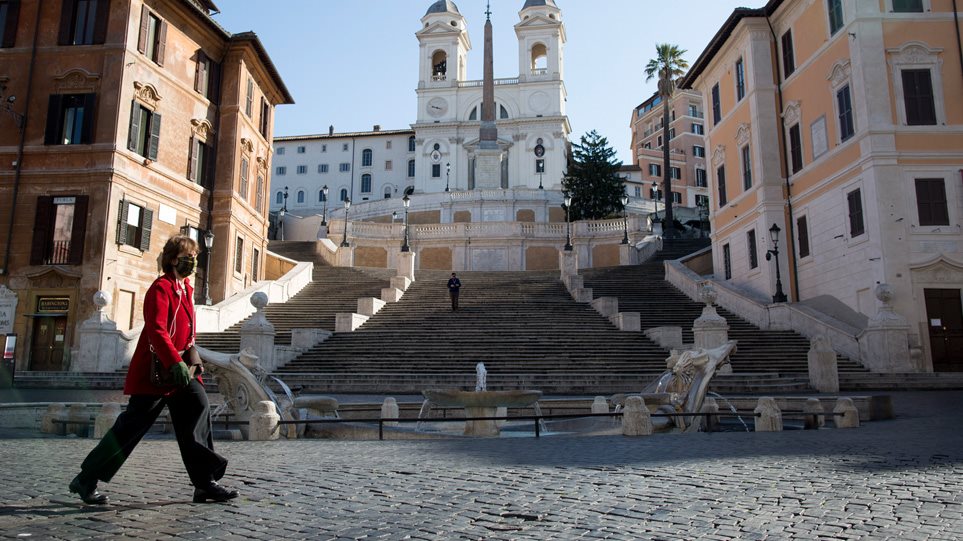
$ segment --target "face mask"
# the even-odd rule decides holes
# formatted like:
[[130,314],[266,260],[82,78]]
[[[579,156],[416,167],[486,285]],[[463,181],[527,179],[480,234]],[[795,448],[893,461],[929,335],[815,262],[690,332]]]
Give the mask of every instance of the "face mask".
[[187,277],[194,273],[196,266],[196,258],[189,256],[178,257],[175,269],[179,276],[183,277]]

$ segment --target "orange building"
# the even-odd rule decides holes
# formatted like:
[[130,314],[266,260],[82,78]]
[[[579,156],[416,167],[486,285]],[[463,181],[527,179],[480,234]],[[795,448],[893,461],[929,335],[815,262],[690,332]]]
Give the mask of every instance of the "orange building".
[[160,269],[159,255],[167,238],[183,231],[202,241],[208,231],[214,233],[213,251],[201,254],[196,290],[198,303],[205,303],[204,268],[209,268],[210,297],[216,303],[260,279],[267,234],[267,208],[274,106],[293,102],[268,55],[254,33],[229,34],[210,17],[218,8],[208,0],[0,0],[0,84],[4,111],[0,111],[0,256],[0,335],[17,335],[16,365],[19,370],[71,370],[70,348],[76,347],[77,324],[94,315],[93,294],[101,290],[113,297],[105,312],[124,331],[142,324],[142,298]]
[[963,230],[963,101],[963,76],[958,14],[952,0],[824,0],[804,2],[772,0],[762,9],[736,9],[681,82],[683,87],[697,90],[704,95],[712,208],[714,274],[761,298],[770,298],[775,289],[776,265],[765,261],[772,225],[778,226],[778,263],[789,300],[827,307],[856,326],[880,314],[874,291],[878,283],[892,286],[894,312],[910,324],[909,349],[920,351],[903,366],[871,367],[891,371],[963,370]]

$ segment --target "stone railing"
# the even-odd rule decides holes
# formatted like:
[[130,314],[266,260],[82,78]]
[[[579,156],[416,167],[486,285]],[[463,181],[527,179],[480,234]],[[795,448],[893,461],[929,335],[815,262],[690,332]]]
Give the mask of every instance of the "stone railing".
[[[409,242],[422,240],[519,238],[534,239],[555,239],[564,240],[566,233],[566,224],[562,222],[545,223],[537,222],[474,222],[409,225]],[[397,240],[403,237],[405,225],[397,223],[391,224],[351,221],[348,225],[348,242],[361,239],[376,240]],[[608,220],[572,222],[571,227],[573,238],[589,238],[622,236],[626,224],[620,219]],[[640,231],[644,224],[643,218],[635,215],[627,217],[628,229],[630,234]],[[343,219],[329,222],[331,235],[334,240],[339,239],[344,227]]]
[[[458,81],[458,87],[463,88],[480,87],[484,85],[484,80],[473,80],[469,81]],[[519,78],[504,78],[494,79],[494,85],[510,85],[519,83]]]

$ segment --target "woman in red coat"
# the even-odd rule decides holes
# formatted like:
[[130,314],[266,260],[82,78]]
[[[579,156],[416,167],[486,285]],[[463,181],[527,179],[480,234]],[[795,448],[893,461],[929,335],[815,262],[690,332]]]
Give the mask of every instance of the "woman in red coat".
[[[144,325],[127,374],[124,391],[130,398],[127,407],[110,430],[82,463],[80,472],[69,485],[70,491],[76,493],[88,504],[106,504],[109,498],[97,490],[98,481],[109,482],[156,420],[164,407],[168,407],[181,455],[194,489],[193,502],[224,501],[237,497],[237,491],[224,488],[216,483],[224,474],[228,460],[213,451],[213,444],[209,403],[200,378],[201,366],[189,367],[182,355],[193,344],[195,335],[194,320],[193,291],[188,278],[195,271],[198,246],[195,240],[185,236],[175,236],[168,240],[162,252],[163,275],[157,278],[147,292],[144,301]],[[163,372],[169,372],[173,380],[172,385],[158,386],[151,382],[152,355],[159,357]]]

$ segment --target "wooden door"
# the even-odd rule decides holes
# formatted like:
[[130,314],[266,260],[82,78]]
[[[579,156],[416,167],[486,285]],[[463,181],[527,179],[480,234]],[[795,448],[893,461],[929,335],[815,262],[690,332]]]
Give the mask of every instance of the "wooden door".
[[34,322],[30,361],[30,369],[34,371],[61,371],[65,369],[64,362],[64,354],[66,342],[67,317],[37,317]]
[[963,302],[961,302],[961,291],[957,289],[925,289],[924,294],[926,306],[933,365],[934,371],[963,371]]

